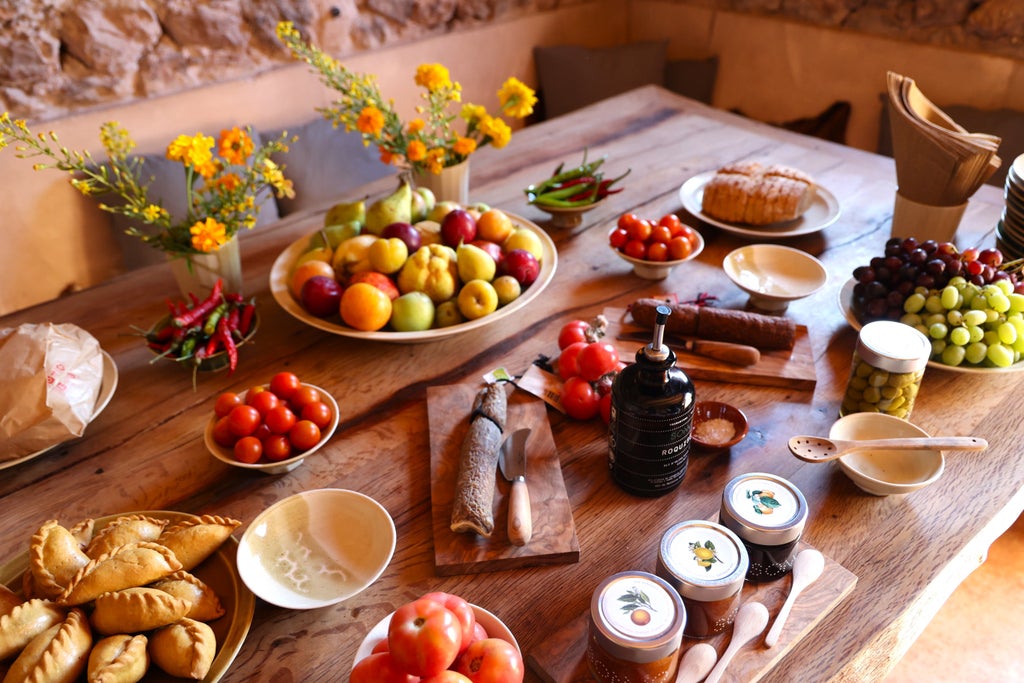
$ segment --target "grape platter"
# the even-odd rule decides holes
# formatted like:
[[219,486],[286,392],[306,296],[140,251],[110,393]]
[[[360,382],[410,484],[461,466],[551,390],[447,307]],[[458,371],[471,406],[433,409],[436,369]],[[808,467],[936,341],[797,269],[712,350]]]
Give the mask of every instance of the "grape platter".
[[996,248],[958,250],[954,244],[895,237],[886,242],[884,254],[854,269],[851,307],[854,316],[862,324],[878,320],[894,320],[913,326],[928,337],[932,345],[931,360],[951,367],[1008,368],[1024,357],[1024,285],[1020,261],[1004,262],[1003,254]]

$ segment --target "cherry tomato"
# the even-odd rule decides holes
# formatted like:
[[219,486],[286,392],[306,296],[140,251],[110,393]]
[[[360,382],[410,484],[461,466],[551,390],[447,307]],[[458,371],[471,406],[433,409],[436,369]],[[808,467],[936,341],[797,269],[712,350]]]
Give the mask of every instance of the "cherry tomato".
[[561,351],[556,364],[557,373],[564,381],[579,374],[578,357],[582,350],[589,345],[588,342],[582,341],[571,344]]
[[609,242],[612,247],[618,249],[622,247],[629,238],[628,233],[625,229],[617,228],[611,232],[609,236]]
[[254,436],[247,436],[241,438],[234,444],[233,451],[235,458],[240,462],[250,464],[257,462],[262,455],[263,449],[261,441]]
[[401,669],[416,676],[427,677],[437,674],[450,667],[457,657],[461,645],[462,627],[456,616],[442,604],[431,599],[420,598],[398,608],[391,617],[388,633],[390,653]]
[[474,683],[471,679],[460,673],[450,670],[445,670],[434,676],[427,678],[420,679],[420,683]]
[[304,407],[300,416],[302,420],[309,420],[322,430],[328,427],[333,419],[333,412],[331,406],[321,400],[308,404]]
[[261,442],[271,435],[272,433],[268,427],[265,422],[261,422],[260,424],[252,434],[253,437],[258,438]]
[[632,224],[626,229],[628,235],[631,240],[638,240],[642,242],[650,238],[653,228],[652,224],[648,220],[642,219]]
[[[270,391],[260,391],[254,395],[250,394],[246,396],[246,403],[256,409],[264,420],[267,414],[273,409],[281,404],[281,400],[277,395]],[[253,398],[250,400],[250,395]]]
[[651,243],[665,243],[669,242],[673,235],[671,229],[664,225],[659,224],[653,227],[649,240]]
[[568,416],[578,420],[589,420],[596,416],[598,411],[599,396],[591,384],[580,377],[576,376],[570,378],[564,382],[562,390],[561,401],[562,406]]
[[263,455],[268,461],[277,462],[289,458],[292,453],[292,446],[287,436],[280,434],[272,434],[262,442],[263,446]]
[[668,260],[669,250],[667,244],[663,242],[653,242],[648,247],[646,259],[650,261],[661,262]]
[[586,321],[580,320],[574,320],[562,326],[558,338],[558,345],[560,350],[563,350],[571,344],[578,342],[587,342],[586,331],[589,325]]
[[687,257],[693,252],[693,245],[686,237],[681,235],[673,238],[668,245],[668,252],[671,260],[679,260]]
[[629,229],[630,225],[633,225],[641,220],[637,214],[628,212],[621,215],[620,216],[617,222],[617,228],[625,230]]
[[671,236],[674,236],[678,234],[683,225],[680,218],[675,214],[669,214],[662,216],[659,220],[658,225],[667,228]]
[[460,657],[453,668],[467,677],[474,683],[521,683],[524,678],[524,666],[520,654],[512,644],[497,638],[488,638],[472,643]]
[[399,667],[390,652],[384,652],[371,654],[358,662],[353,668],[350,674],[349,683],[417,683],[418,677],[408,674]]
[[462,643],[460,651],[465,649],[474,639],[475,626],[477,622],[472,608],[468,602],[459,596],[449,593],[436,591],[425,594],[422,598],[431,599],[440,603],[452,612],[460,622],[462,633]]
[[307,420],[299,420],[292,426],[288,432],[288,438],[294,448],[300,452],[308,450],[316,445],[321,440],[321,432],[319,427],[311,421]]
[[264,420],[266,425],[273,434],[282,435],[287,433],[297,421],[296,415],[287,405],[281,404],[269,411]]
[[238,438],[231,430],[228,417],[229,416],[225,416],[218,418],[214,425],[212,432],[212,437],[216,443],[226,448],[233,447]]
[[300,380],[294,373],[288,372],[279,372],[272,377],[269,386],[270,390],[280,398],[284,400],[288,400],[300,385]]
[[646,257],[647,247],[645,243],[640,240],[632,239],[623,247],[623,253],[633,258],[639,259],[643,259]]
[[260,422],[260,414],[254,407],[245,405],[239,405],[232,409],[227,416],[229,430],[238,437],[249,436],[255,431]]
[[604,375],[615,371],[618,366],[619,358],[616,348],[609,342],[594,342],[580,350],[577,360],[579,370],[578,375],[583,379],[589,382],[596,382]]
[[214,408],[214,413],[218,418],[226,416],[236,406],[243,404],[243,400],[239,394],[231,392],[224,392],[217,397]]
[[265,387],[261,385],[256,385],[247,390],[244,402],[247,405],[253,405],[253,403],[259,394],[264,393],[272,393]]
[[302,385],[294,391],[288,401],[295,413],[300,413],[305,406],[310,403],[316,402],[322,400],[318,390],[308,385]]
[[602,420],[606,425],[610,423],[610,414],[612,397],[610,393],[607,393],[600,396],[598,412]]

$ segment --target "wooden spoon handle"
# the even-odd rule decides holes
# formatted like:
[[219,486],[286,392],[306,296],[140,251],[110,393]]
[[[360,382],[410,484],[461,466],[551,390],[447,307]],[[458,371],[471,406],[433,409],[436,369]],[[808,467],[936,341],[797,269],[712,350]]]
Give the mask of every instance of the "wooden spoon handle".
[[929,437],[911,438],[877,439],[852,442],[842,450],[848,451],[868,449],[872,450],[893,449],[897,450],[910,449],[950,449],[972,451],[983,451],[989,446],[986,440],[978,437],[959,437],[948,436],[944,437]]

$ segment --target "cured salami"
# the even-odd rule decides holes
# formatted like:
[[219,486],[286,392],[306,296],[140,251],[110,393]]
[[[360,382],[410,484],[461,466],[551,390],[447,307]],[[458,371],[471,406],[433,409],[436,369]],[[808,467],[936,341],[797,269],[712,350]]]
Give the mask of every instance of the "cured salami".
[[644,327],[654,329],[657,305],[668,305],[673,311],[667,320],[665,330],[670,335],[750,345],[763,350],[792,350],[796,340],[796,323],[787,317],[766,315],[745,311],[677,303],[673,304],[653,298],[647,298],[634,301],[629,310],[635,323]]

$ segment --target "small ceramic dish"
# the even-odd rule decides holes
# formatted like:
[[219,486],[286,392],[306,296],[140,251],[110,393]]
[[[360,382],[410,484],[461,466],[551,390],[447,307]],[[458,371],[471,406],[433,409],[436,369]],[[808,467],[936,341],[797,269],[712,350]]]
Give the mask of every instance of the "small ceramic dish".
[[631,264],[636,275],[644,279],[659,280],[667,278],[673,268],[695,258],[703,251],[705,244],[703,237],[700,233],[695,231],[697,236],[697,245],[686,258],[668,261],[652,261],[644,259],[638,259],[630,256],[609,245],[611,249],[618,257]]
[[723,268],[727,276],[750,297],[750,303],[753,307],[770,312],[785,312],[790,302],[809,296],[823,287],[829,278],[822,262],[802,250],[775,244],[751,244],[739,248],[729,253],[723,261]]
[[[944,469],[944,453],[938,450],[887,451],[860,451],[843,456],[837,460],[841,469],[864,492],[880,496],[911,493],[938,480]],[[841,418],[832,425],[829,432],[829,438],[845,440],[861,440],[906,437],[929,437],[928,433],[910,422],[886,414],[862,412],[850,414]]]
[[376,581],[390,562],[396,546],[396,531],[393,520],[385,508],[371,498],[360,493],[342,489],[315,489],[295,494],[273,504],[258,515],[243,533],[236,553],[239,575],[252,592],[269,603],[289,609],[313,609],[338,603],[359,593]]
[[[319,450],[332,436],[336,430],[339,423],[339,411],[337,402],[327,391],[314,385],[303,384],[316,390],[320,393],[322,401],[331,407],[333,417],[326,429],[321,430],[321,439],[316,445],[309,449],[286,459],[274,462],[263,459],[255,463],[247,463],[241,462],[234,457],[233,450],[220,445],[213,439],[213,430],[217,420],[216,415],[212,415],[204,431],[204,442],[211,454],[219,460],[235,467],[258,471],[265,474],[272,475],[287,473],[298,467],[305,459]],[[244,401],[248,391],[239,394]]]
[[[184,366],[201,371],[216,371],[229,367],[230,359],[227,351],[221,350],[201,360],[197,365],[192,358],[181,358],[171,355],[162,355],[158,351],[146,345],[154,356],[154,362],[158,360],[166,360],[178,363]],[[257,310],[253,316],[251,327],[246,335],[240,340],[236,341],[236,348],[244,345],[255,337],[261,319]],[[170,321],[170,316],[164,316],[155,323],[150,329],[143,333],[144,339],[149,335],[166,327]]]
[[725,450],[737,444],[748,434],[749,425],[745,413],[730,404],[714,401],[698,401],[694,406],[693,427],[691,437],[695,445],[706,450]]
[[[477,622],[484,628],[489,637],[498,638],[512,644],[521,652],[518,644],[512,633],[500,619],[490,612],[476,605],[471,605]],[[386,638],[393,613],[388,615],[374,626],[361,643],[354,659],[355,664],[371,654],[374,647]]]
[[604,198],[595,202],[581,206],[575,207],[560,207],[548,206],[537,203],[531,205],[551,215],[551,219],[550,223],[552,227],[562,229],[570,229],[576,227],[583,223],[583,214],[605,203],[608,198]]

